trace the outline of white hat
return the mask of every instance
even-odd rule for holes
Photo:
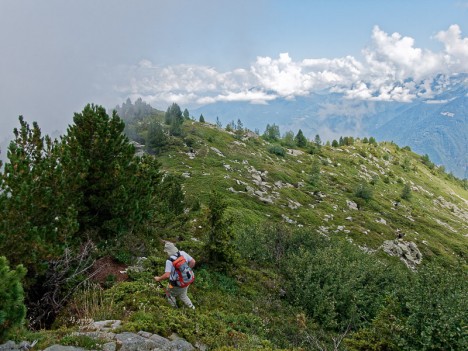
[[[172,243],[170,242],[166,242],[165,244],[164,251],[170,256],[174,255],[179,251],[176,246]]]

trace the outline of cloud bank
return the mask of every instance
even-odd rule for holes
[[[433,36],[442,44],[442,49],[436,52],[416,47],[414,39],[397,33],[387,34],[376,25],[372,31],[371,44],[363,50],[361,61],[351,56],[332,59],[305,59],[301,61],[295,61],[286,53],[281,53],[278,58],[260,57],[248,68],[241,68],[226,72],[220,72],[211,67],[189,64],[161,67],[148,60],[143,60],[131,67],[122,66],[114,76],[120,76],[122,80],[114,85],[114,89],[122,95],[135,99],[140,97],[156,106],[165,106],[173,102],[190,106],[203,105],[223,101],[246,101],[258,104],[265,104],[272,100],[279,98],[293,99],[297,96],[304,96],[316,91],[327,90],[344,94],[347,98],[376,101],[393,101],[408,102],[418,97],[429,98],[444,88],[436,84],[435,78],[468,72],[468,37],[463,37],[460,27],[455,24]]]

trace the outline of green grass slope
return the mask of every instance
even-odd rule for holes
[[[466,260],[468,245],[468,191],[462,187],[462,182],[423,164],[419,155],[391,143],[370,144],[357,141],[351,146],[334,147],[322,146],[321,151],[311,155],[307,149],[287,149],[283,157],[269,151],[272,145],[252,133],[235,134],[208,124],[186,121],[184,125],[185,137],[173,139],[172,143],[157,156],[164,170],[185,177],[184,187],[187,197],[199,199],[201,203],[206,203],[210,192],[215,190],[224,196],[228,203],[228,213],[234,220],[234,226],[250,226],[261,225],[266,222],[281,222],[293,227],[303,227],[319,234],[344,238],[370,250],[377,250],[385,240],[393,240],[399,235],[406,241],[414,242],[422,253],[424,260],[441,259],[451,261]],[[319,181],[311,181],[313,162],[318,162],[320,170]],[[410,190],[409,199],[404,199],[403,190],[406,184]],[[369,191],[369,196],[357,192],[359,185]]]

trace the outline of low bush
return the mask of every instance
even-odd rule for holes
[[[271,153],[280,156],[285,156],[286,152],[284,148],[280,146],[276,145],[269,147],[268,150]]]

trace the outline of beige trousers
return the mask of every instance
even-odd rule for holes
[[[188,287],[180,288],[182,287],[173,287],[169,289],[170,295],[168,298],[168,302],[174,307],[177,307],[177,304],[176,299],[179,298],[186,306],[190,308],[194,308],[194,306],[191,301],[187,294]]]

